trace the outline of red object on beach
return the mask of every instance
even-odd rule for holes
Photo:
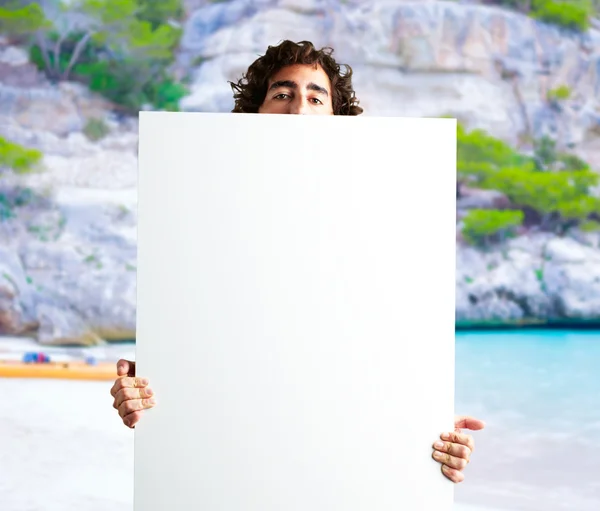
[[[36,362],[39,363],[45,363],[49,362],[49,358],[45,353],[41,352],[38,352],[36,356]]]

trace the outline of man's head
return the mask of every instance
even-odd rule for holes
[[[329,48],[317,50],[312,43],[305,41],[298,43],[285,41],[277,46],[269,47],[265,55],[257,59],[237,83],[231,83],[234,94],[235,106],[232,112],[239,113],[264,113],[320,115],[360,115],[363,110],[358,104],[351,82],[352,70],[348,65],[343,65],[345,72],[341,72],[341,67],[332,57],[333,50]]]

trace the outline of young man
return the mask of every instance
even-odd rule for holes
[[[351,84],[352,69],[345,65],[345,73],[331,56],[332,50],[327,48],[318,50],[309,42],[294,43],[290,41],[284,41],[280,45],[268,48],[266,54],[255,61],[237,83],[230,83],[234,93],[235,106],[232,112],[237,113],[291,114],[312,115],[360,115],[362,111]],[[135,363],[121,359],[117,364],[117,379],[111,390],[114,401],[113,405],[118,411],[125,425],[131,428],[139,421],[144,409],[152,408],[155,403],[148,381],[135,375]],[[464,479],[463,471],[468,463],[474,447],[473,436],[462,434],[460,429],[479,430],[484,428],[484,422],[471,417],[455,417],[455,431],[443,434],[434,444],[433,457],[442,464],[442,473],[456,484]]]

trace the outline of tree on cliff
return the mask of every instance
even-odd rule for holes
[[[600,183],[600,175],[591,169],[587,163],[573,154],[557,152],[555,142],[545,137],[536,142],[535,156],[521,154],[504,142],[481,130],[468,131],[459,122],[457,137],[457,181],[482,189],[499,191],[507,197],[511,204],[512,212],[491,209],[470,211],[464,221],[463,233],[468,241],[473,243],[482,241],[486,243],[515,231],[524,219],[525,215],[515,215],[514,210],[528,215],[530,227],[561,234],[576,226],[585,230],[600,227],[600,200],[594,191]]]
[[[145,103],[174,108],[178,99],[186,92],[168,76],[167,69],[174,59],[174,51],[179,42],[182,30],[176,25],[183,12],[181,0],[166,0],[159,2],[151,0],[48,0],[37,2],[18,1],[13,0],[0,9],[0,30],[21,41],[29,44],[33,61],[54,81],[68,80],[73,78],[86,81],[92,89],[103,94],[116,103],[135,110]]]

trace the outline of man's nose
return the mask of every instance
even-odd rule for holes
[[[290,104],[290,114],[305,115],[308,111],[308,102],[306,98],[298,97]]]

